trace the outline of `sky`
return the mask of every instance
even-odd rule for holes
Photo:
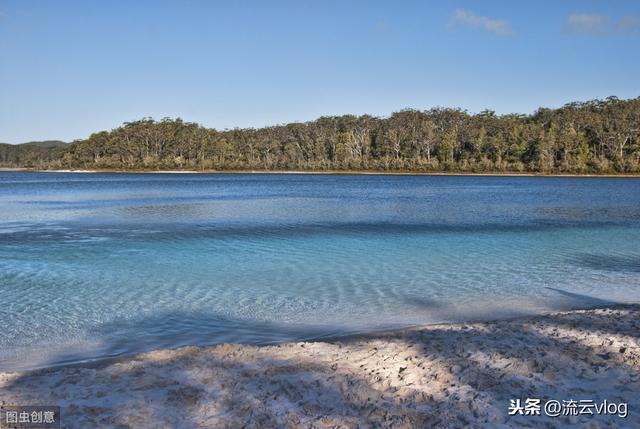
[[[383,116],[404,108],[460,107],[472,113],[491,108],[498,113],[531,113],[539,107],[558,107],[568,102],[608,97],[633,98],[640,96],[640,0],[486,1],[332,1],[328,0],[304,1],[123,1],[58,1],[0,0],[0,142],[14,143],[53,139],[70,141],[144,117],[177,117],[218,129],[262,126],[315,119],[323,115],[364,114]]]

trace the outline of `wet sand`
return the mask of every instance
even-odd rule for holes
[[[573,311],[501,321],[428,326],[364,337],[324,342],[290,343],[261,347],[231,344],[149,352],[116,362],[18,373],[0,373],[0,404],[62,406],[62,427],[77,428],[126,427],[209,428],[348,428],[363,427],[423,428],[620,427],[640,427],[640,305],[620,305],[607,308]],[[510,400],[530,398],[546,400],[589,400],[628,404],[628,416],[610,415],[546,416],[508,415]]]

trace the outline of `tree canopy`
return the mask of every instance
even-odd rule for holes
[[[527,172],[552,173],[640,173],[640,98],[626,100],[610,97],[604,100],[569,103],[558,109],[541,108],[530,115],[497,115],[489,109],[473,115],[456,108],[435,108],[424,111],[405,109],[385,118],[349,115],[322,117],[314,121],[259,128],[216,130],[179,119],[164,118],[158,121],[148,118],[130,122],[110,131],[101,131],[67,145],[33,147],[0,145],[0,165],[8,167],[115,169],[292,170],[373,170],[431,172]]]

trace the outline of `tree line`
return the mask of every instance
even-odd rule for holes
[[[128,122],[110,131],[102,131],[64,146],[38,148],[20,152],[17,146],[0,145],[0,165],[8,167],[107,169],[292,170],[368,170],[434,172],[526,172],[551,173],[640,173],[640,97],[626,100],[611,97],[584,102],[574,102],[557,109],[540,108],[531,115],[510,114],[498,115],[489,109],[473,115],[456,108],[435,108],[424,111],[408,109],[397,112],[385,118],[349,115],[324,117],[306,123],[293,123],[256,129],[252,128],[217,130],[179,119],[166,118],[158,121],[149,118]]]

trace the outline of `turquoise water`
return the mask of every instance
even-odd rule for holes
[[[268,343],[287,340],[315,339],[415,324],[502,317],[561,309],[593,307],[608,302],[640,302],[640,180],[625,178],[452,177],[344,175],[67,174],[60,173],[0,172],[0,370],[28,368],[113,356],[164,347],[225,342]]]

